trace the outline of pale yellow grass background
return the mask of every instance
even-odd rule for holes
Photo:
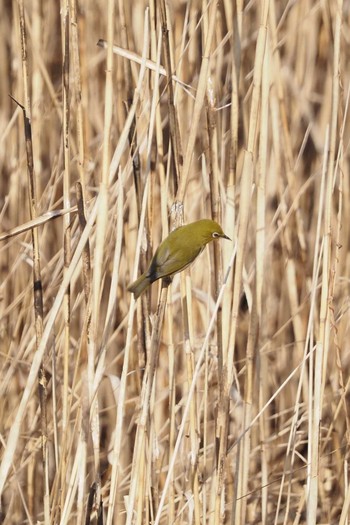
[[[0,11],[0,517],[1,523],[218,524],[348,524],[350,496],[348,460],[349,424],[349,289],[350,223],[348,102],[350,73],[350,3],[339,0],[181,2],[109,1],[0,1]],[[146,265],[159,242],[174,225],[204,217],[215,217],[232,240],[215,243],[169,288],[165,313],[157,309],[158,283],[135,305],[126,287]],[[23,111],[8,95],[23,105],[28,121],[26,141]],[[116,48],[96,46],[99,38],[115,44]]]

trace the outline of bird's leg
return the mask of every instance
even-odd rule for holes
[[[167,276],[163,278],[162,279],[162,287],[165,286],[163,287],[168,287],[171,283],[172,282],[172,278],[171,276]]]

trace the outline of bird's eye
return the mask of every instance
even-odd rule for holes
[[[213,232],[212,235],[213,238],[217,238],[220,237],[220,234],[217,232]]]

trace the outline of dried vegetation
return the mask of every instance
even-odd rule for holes
[[[347,524],[350,493],[348,465],[350,348],[349,319],[350,207],[349,162],[350,1],[270,1],[166,2],[77,0],[0,2],[0,441],[0,521],[6,525],[23,523],[116,524]],[[210,245],[192,267],[176,278],[168,289],[155,286],[135,304],[126,287],[145,266],[159,242],[174,225],[203,217],[215,217],[232,240]]]

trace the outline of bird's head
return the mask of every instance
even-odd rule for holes
[[[193,234],[202,239],[203,243],[207,243],[213,240],[220,238],[231,240],[223,231],[220,225],[216,222],[212,220],[207,219],[203,219],[193,224],[196,230]]]

